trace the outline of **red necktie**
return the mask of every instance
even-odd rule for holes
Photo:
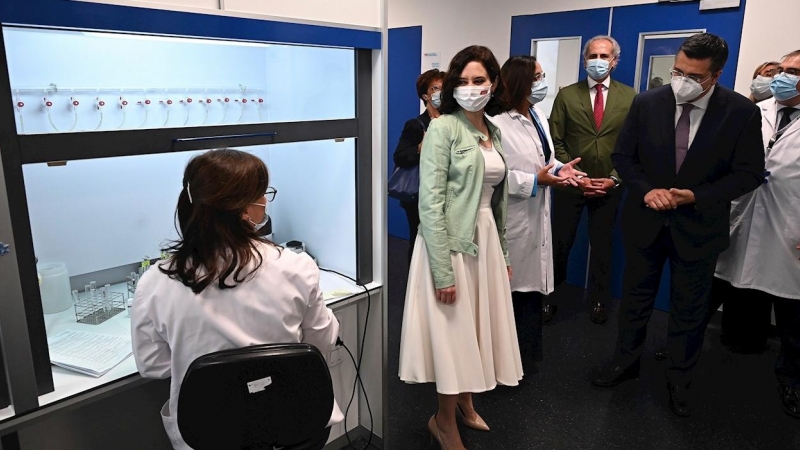
[[[602,124],[603,117],[604,113],[603,88],[603,84],[598,84],[594,86],[597,91],[595,98],[594,105],[594,117],[597,131],[599,131]]]

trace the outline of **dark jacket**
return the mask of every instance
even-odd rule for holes
[[[730,202],[760,186],[764,176],[764,148],[761,135],[761,114],[759,108],[746,98],[718,84],[709,101],[708,107],[679,172],[675,173],[675,123],[676,101],[670,85],[640,93],[634,100],[616,143],[612,158],[615,167],[627,186],[628,196],[622,211],[622,227],[625,240],[638,248],[645,248],[653,243],[664,224],[669,225],[672,240],[680,257],[689,261],[707,258],[726,249],[729,245],[729,224]],[[644,196],[654,188],[668,189],[673,188],[692,190],[696,199],[696,204],[681,206],[674,210],[654,211],[644,204]]]
[[[431,120],[426,110],[416,118],[408,120],[405,124],[393,156],[395,166],[405,168],[410,168],[419,165],[420,156],[417,150],[418,146],[422,141],[424,136],[424,130],[420,122],[421,120],[426,130],[429,125]]]

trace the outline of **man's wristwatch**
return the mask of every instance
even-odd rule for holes
[[[621,183],[619,179],[615,176],[612,175],[608,177],[615,183],[614,189],[615,188],[619,187]]]

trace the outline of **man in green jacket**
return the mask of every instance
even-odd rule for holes
[[[596,36],[585,44],[583,55],[588,78],[561,89],[556,96],[550,118],[551,132],[557,159],[565,163],[577,157],[581,158],[580,169],[588,174],[579,188],[554,189],[552,214],[554,253],[554,281],[556,286],[566,281],[568,257],[574,242],[579,221],[584,209],[588,209],[589,236],[591,248],[589,265],[590,319],[597,324],[606,323],[605,304],[610,299],[612,244],[613,229],[621,194],[619,187],[622,183],[612,165],[611,156],[618,135],[636,93],[633,88],[611,79],[611,73],[618,63],[620,51],[619,44],[611,36]],[[543,317],[545,322],[551,320],[556,307],[548,303],[544,306]]]

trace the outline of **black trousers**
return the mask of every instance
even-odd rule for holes
[[[765,349],[770,334],[771,316],[773,302],[769,299],[763,299],[763,291],[736,288],[726,281],[715,277],[713,282],[712,295],[716,305],[724,304],[722,315],[722,333],[725,345],[739,348],[745,351],[759,351]]]
[[[780,383],[800,388],[800,300],[782,298],[760,290],[736,288],[726,281],[714,278],[714,296],[724,297],[723,320],[723,331],[728,337],[731,332],[735,343],[749,348],[755,345],[766,346],[771,320],[771,310],[774,305],[776,323],[781,345],[775,368],[776,377]],[[728,329],[724,328],[726,321],[736,320],[735,325],[728,324]]]
[[[612,191],[603,197],[589,198],[562,190],[553,189],[552,228],[554,248],[554,282],[557,287],[566,281],[569,254],[574,243],[581,216],[585,207],[588,211],[588,231],[591,248],[589,267],[589,289],[592,302],[599,302],[604,304],[611,299],[611,269],[614,225],[621,197],[620,192]]]
[[[652,313],[665,262],[669,261],[671,273],[670,286],[670,308],[667,347],[671,361],[667,370],[667,381],[674,385],[687,386],[691,383],[691,373],[699,358],[703,344],[705,331],[711,314],[712,305],[711,294],[712,282],[718,254],[698,261],[685,261],[676,253],[668,227],[663,227],[657,238],[649,248],[641,249],[627,244],[625,250],[625,268],[623,278],[623,293],[619,319],[619,331],[615,356],[615,365],[630,367],[639,362],[646,336],[646,328]]]
[[[535,361],[543,361],[543,353],[542,304],[543,294],[536,292],[520,292],[514,291],[512,294],[512,299],[515,321],[521,357],[523,365],[523,370],[526,374],[535,371]]]
[[[313,435],[309,440],[299,443],[282,447],[281,450],[322,450],[326,444],[332,428],[328,427]]]
[[[418,207],[418,202],[400,202],[401,206],[405,211],[409,227],[409,240],[408,259],[410,263],[420,222]]]

